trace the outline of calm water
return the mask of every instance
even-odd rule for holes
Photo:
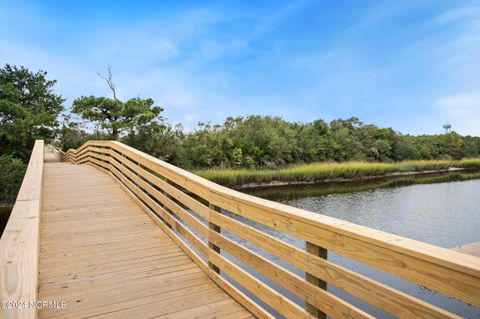
[[[334,217],[380,230],[448,248],[480,240],[480,173],[456,173],[414,178],[405,178],[352,185],[330,185],[268,189],[249,191],[250,193],[300,208]],[[331,252],[328,259],[377,280],[393,286],[412,295],[467,318],[480,318],[480,309],[468,305],[392,275]],[[390,316],[330,286],[328,290],[338,295],[375,316],[382,318],[390,318]],[[300,247],[304,246],[303,242],[254,223],[247,222]],[[295,301],[299,302],[295,297],[257,273],[259,278],[269,283]],[[272,256],[267,256],[274,261],[285,266],[302,275],[299,270],[283,263]]]
[[[468,174],[463,173],[461,177],[475,177],[468,180],[454,181],[461,174],[455,174],[424,177],[417,180],[413,178],[402,180],[382,181],[357,185],[326,185],[265,190],[259,190],[252,192],[257,196],[263,197],[289,205],[341,219],[380,230],[448,248],[480,240],[480,176],[476,173]],[[422,184],[416,182],[434,181],[447,179],[451,181],[445,182]],[[408,181],[414,185],[404,186]],[[383,189],[384,183],[388,183],[388,187]]]

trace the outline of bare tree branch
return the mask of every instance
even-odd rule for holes
[[[106,81],[113,94],[113,98],[116,99],[117,99],[116,94],[116,87],[113,81],[112,67],[111,65],[107,65],[107,75],[105,76],[103,75],[99,72],[97,72],[97,75]]]

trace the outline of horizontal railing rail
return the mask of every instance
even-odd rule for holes
[[[157,223],[216,283],[258,317],[267,318],[273,317],[264,305],[271,307],[282,316],[290,318],[311,318],[328,315],[334,318],[373,318],[369,314],[326,290],[327,283],[365,302],[398,318],[460,318],[456,314],[330,261],[326,257],[328,251],[334,252],[475,306],[480,306],[480,258],[383,232],[322,215],[240,193],[214,183],[118,142],[112,141],[90,141],[75,150],[68,150],[65,155],[65,161],[78,164],[87,163],[101,169],[116,179],[125,190]],[[305,242],[305,250],[250,225],[253,221],[274,230],[287,234]],[[238,263],[245,265],[304,301],[305,307],[300,305],[247,270]],[[306,277],[263,256],[252,245],[304,272]]]
[[[42,182],[44,158],[44,140],[37,140],[34,145],[26,172],[14,206],[0,241],[0,303],[0,318],[37,318],[38,276],[39,236]]]

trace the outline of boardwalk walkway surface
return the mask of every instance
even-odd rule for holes
[[[249,318],[253,316],[215,284],[171,239],[146,213],[142,211],[111,177],[88,165],[76,165],[58,162],[46,162],[44,168],[40,239],[39,284],[39,300],[67,301],[67,309],[40,310],[39,318],[137,318]]]

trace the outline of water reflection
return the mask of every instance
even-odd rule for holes
[[[297,198],[314,197],[335,194],[360,192],[382,188],[388,188],[412,185],[442,183],[446,182],[463,181],[475,179],[480,179],[480,172],[476,171],[466,171],[462,172],[457,172],[420,175],[401,176],[371,180],[362,182],[347,182],[327,183],[311,185],[287,186],[256,188],[242,190],[243,192],[264,198],[276,201],[288,200]]]

